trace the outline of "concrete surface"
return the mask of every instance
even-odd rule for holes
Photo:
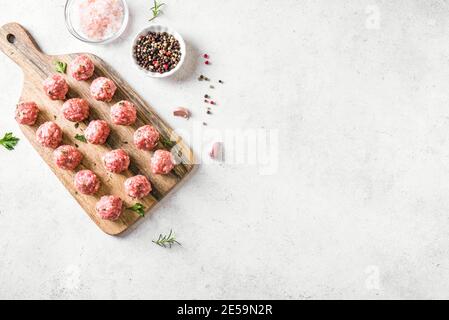
[[[84,213],[24,139],[13,153],[0,148],[0,298],[63,298],[151,298],[256,298],[294,299],[367,298],[449,298],[449,1],[433,0],[378,1],[374,0],[268,1],[166,0],[165,14],[155,22],[171,25],[186,38],[189,55],[184,70],[174,78],[161,80],[147,78],[132,66],[129,53],[133,35],[149,24],[151,1],[129,1],[131,13],[130,26],[118,42],[103,46],[86,45],[71,37],[64,25],[63,0],[0,0],[0,24],[16,20],[28,28],[46,53],[90,51],[105,59],[172,125],[184,133],[199,155],[207,151],[209,144],[223,134],[225,163],[202,163],[184,186],[168,197],[154,213],[124,236],[113,238],[102,233]],[[22,75],[18,67],[0,53],[0,135],[9,130],[23,138],[12,116],[21,90]],[[165,250],[153,244],[151,240],[173,228],[183,246]],[[176,106],[187,106],[194,113],[189,122],[170,115]],[[210,93],[218,103],[209,117],[202,102],[204,93]],[[201,73],[226,83],[213,89],[196,79]],[[206,67],[199,56],[207,51],[213,64]],[[244,144],[237,148],[231,134]]]

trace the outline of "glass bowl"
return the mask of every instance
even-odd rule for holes
[[[76,9],[75,6],[83,0],[67,0],[65,6],[65,21],[68,31],[76,38],[84,42],[94,44],[102,44],[110,42],[118,38],[125,30],[127,26],[129,17],[129,11],[128,6],[125,0],[116,0],[122,3],[123,9],[123,18],[121,27],[115,32],[104,38],[100,39],[90,39],[80,30],[79,23],[74,10]]]

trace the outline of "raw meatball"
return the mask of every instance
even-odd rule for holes
[[[36,136],[37,140],[42,146],[55,149],[59,146],[62,140],[62,131],[60,127],[54,122],[48,121],[43,124],[38,128],[36,132]]]
[[[124,171],[129,168],[128,167],[130,163],[130,159],[127,153],[122,149],[116,149],[118,150],[113,150],[107,153],[103,156],[103,161],[105,166],[108,171],[115,173],[119,173]]]
[[[142,175],[138,175],[127,179],[124,184],[125,190],[128,195],[133,198],[138,198],[138,199],[142,198],[146,196],[151,192],[152,188],[150,183],[146,177]]]
[[[119,197],[110,195],[108,196],[104,196],[97,202],[96,207],[96,211],[99,216],[103,219],[114,221],[118,219],[122,211],[122,201]]]
[[[55,163],[59,168],[67,170],[73,170],[79,165],[83,158],[82,153],[76,148],[72,146],[68,145],[62,145],[55,150],[53,154]]]
[[[99,190],[100,186],[100,181],[95,173],[89,170],[83,170],[78,172],[75,176],[74,180],[76,189],[82,194],[91,195],[95,193]]]
[[[92,61],[88,56],[84,55],[79,55],[70,63],[69,68],[72,77],[79,81],[88,79],[93,75],[94,71],[94,65]]]
[[[102,120],[95,120],[90,122],[87,128],[85,129],[84,134],[88,142],[92,144],[104,144],[106,141],[109,135],[110,131],[110,129],[106,121]]]
[[[16,121],[20,124],[27,125],[34,125],[36,121],[39,111],[37,104],[34,102],[23,102],[19,104],[18,104],[16,109],[15,116]]]
[[[113,123],[119,125],[129,125],[133,124],[136,120],[136,109],[134,105],[130,102],[128,101],[121,101],[112,106],[110,111],[111,113],[111,118]]]
[[[90,91],[92,96],[97,100],[101,101],[105,101],[107,102],[111,101],[114,94],[116,90],[116,86],[114,82],[111,80],[107,78],[103,77],[99,77],[93,81],[90,87]]]
[[[62,112],[65,118],[70,121],[75,122],[79,122],[85,120],[89,115],[89,105],[87,101],[83,99],[79,98],[68,99],[63,105],[62,108]]]
[[[64,100],[67,93],[69,89],[68,85],[63,76],[62,76],[58,74],[54,74],[45,80],[43,83],[44,92],[53,100]]]
[[[160,136],[159,132],[152,126],[150,125],[146,125],[137,129],[134,134],[134,143],[138,149],[147,150],[151,150],[156,146]]]
[[[151,159],[151,169],[154,174],[166,174],[170,172],[174,167],[174,164],[172,155],[169,151],[165,150],[156,150]]]

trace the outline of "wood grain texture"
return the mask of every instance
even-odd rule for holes
[[[140,218],[139,214],[127,209],[137,201],[125,195],[123,184],[126,178],[139,174],[147,175],[154,189],[149,196],[138,201],[145,205],[147,212],[176,186],[194,167],[194,157],[192,151],[155,112],[145,101],[102,60],[93,54],[83,53],[90,57],[95,65],[95,74],[89,81],[77,81],[67,74],[63,75],[70,87],[67,99],[79,97],[88,101],[91,107],[90,118],[76,126],[62,116],[61,109],[63,102],[50,100],[45,94],[42,87],[42,81],[55,72],[54,61],[62,61],[68,64],[79,54],[56,55],[52,56],[42,53],[28,32],[17,23],[9,23],[0,28],[0,49],[21,67],[24,73],[24,84],[20,101],[35,101],[41,110],[35,126],[20,125],[21,130],[40,155],[72,195],[96,224],[107,234],[116,235],[126,230]],[[133,134],[136,129],[144,124],[151,124],[158,130],[164,139],[176,141],[176,145],[171,149],[178,163],[169,175],[153,175],[150,169],[151,152],[139,150],[133,144]],[[35,133],[38,127],[46,121],[55,121],[63,129],[63,144],[76,145],[85,157],[76,171],[67,171],[57,168],[53,161],[52,149],[43,148],[36,142]],[[76,134],[82,134],[88,123],[96,118],[109,122],[111,133],[106,144],[101,146],[80,142],[74,138]],[[95,205],[100,197],[108,194],[118,195],[124,202],[124,210],[120,218],[114,222],[100,219],[95,212]],[[110,119],[110,106],[121,100],[131,101],[136,106],[138,119],[133,126],[115,126]],[[126,172],[119,174],[108,173],[103,166],[101,158],[105,152],[122,147],[131,157],[131,165]],[[73,180],[76,172],[83,169],[89,169],[95,172],[102,182],[99,192],[94,196],[79,194],[74,187]],[[90,96],[89,87],[92,80],[101,76],[112,79],[117,85],[117,90],[112,101],[108,103],[97,101]],[[162,143],[155,149],[167,149]]]

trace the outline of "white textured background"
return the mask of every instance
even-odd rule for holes
[[[0,148],[0,298],[279,298],[283,299],[352,298],[449,298],[449,1],[437,0],[378,1],[374,0],[268,1],[166,0],[165,15],[156,21],[172,25],[187,41],[190,55],[183,73],[170,80],[149,79],[133,68],[129,55],[133,35],[148,24],[151,4],[150,0],[129,0],[131,15],[129,28],[119,41],[105,46],[87,45],[72,38],[64,26],[63,0],[0,0],[0,24],[12,21],[20,22],[30,31],[45,52],[58,53],[90,51],[105,59],[175,128],[190,130],[195,122],[208,121],[208,128],[262,128],[279,130],[279,169],[274,175],[259,175],[257,166],[228,164],[200,166],[183,187],[163,201],[154,213],[125,236],[111,237],[102,233],[89,219],[25,140],[12,153]],[[21,90],[22,72],[7,57],[0,53],[0,135],[9,130],[23,138],[12,116]],[[156,246],[150,241],[171,228],[175,230],[184,247],[166,250]],[[220,105],[212,116],[205,117],[202,96],[205,92],[213,93]],[[188,121],[171,117],[172,108],[180,105],[191,108],[195,116]],[[212,91],[195,79],[201,72],[226,84]],[[214,65],[205,67],[197,57],[202,51],[210,54]]]

